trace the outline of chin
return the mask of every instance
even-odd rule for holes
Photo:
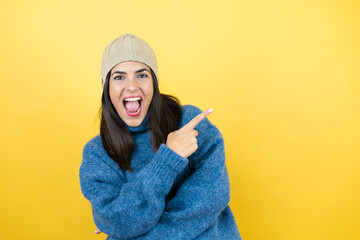
[[[140,124],[141,126],[142,120],[141,121],[137,120],[138,121],[134,120],[131,120],[133,121],[124,121],[128,126],[133,127],[138,127]]]
[[[138,127],[142,123],[145,118],[145,116],[142,116],[142,113],[140,116],[136,117],[130,117],[126,115],[123,117],[121,117],[123,121],[127,125],[131,127]]]

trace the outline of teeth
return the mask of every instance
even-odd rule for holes
[[[137,101],[142,99],[139,97],[135,97],[137,98],[129,98],[123,100],[125,101]]]

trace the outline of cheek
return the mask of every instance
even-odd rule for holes
[[[147,91],[148,97],[149,95],[152,99],[153,94],[153,90],[154,92],[153,87],[153,80],[151,80],[147,85]]]
[[[153,95],[153,85],[151,84],[150,83],[147,87],[146,91],[147,97],[148,102],[150,103],[152,101]]]
[[[109,95],[112,102],[115,107],[119,102],[120,97],[121,93],[121,87],[117,86],[118,85],[111,84],[109,87]]]
[[[112,102],[113,102],[114,96],[114,91],[112,87],[110,85],[109,87],[109,96]]]

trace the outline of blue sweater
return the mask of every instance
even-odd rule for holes
[[[200,133],[197,138],[199,147],[190,157],[184,158],[173,151],[163,143],[155,154],[151,144],[147,125],[149,116],[147,116],[139,127],[128,127],[136,144],[131,160],[132,173],[122,170],[108,155],[104,149],[99,134],[85,145],[83,152],[83,159],[80,169],[80,183],[83,194],[91,203],[95,223],[98,228],[109,236],[107,240],[133,239],[144,240],[178,239],[215,240],[234,240],[241,239],[232,213],[228,205],[230,198],[229,180],[225,163],[224,143],[220,131],[206,119],[199,123],[195,129]],[[183,114],[180,124],[181,128],[202,111],[192,105],[186,105],[182,107]]]

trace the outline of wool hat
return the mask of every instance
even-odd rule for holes
[[[158,67],[156,57],[153,50],[151,48],[145,41],[134,35],[129,33],[125,33],[127,34],[122,35],[111,42],[105,49],[102,56],[101,67],[101,71],[102,83],[104,87],[107,74],[111,69],[119,63],[127,61],[137,61],[145,64],[153,70],[158,80]]]

